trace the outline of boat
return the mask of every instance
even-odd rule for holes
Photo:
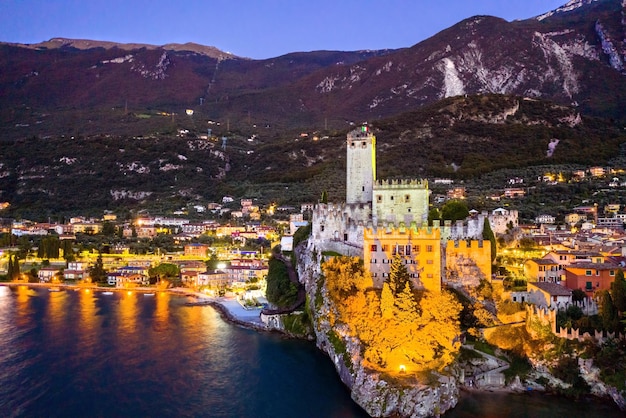
[[[60,292],[61,290],[61,288],[59,287],[50,287],[47,289],[51,292]]]
[[[110,291],[105,291],[101,293],[104,295],[111,295],[114,293]]]
[[[154,293],[143,293],[144,296],[154,296]]]

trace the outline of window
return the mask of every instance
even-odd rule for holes
[[[355,146],[355,142],[352,142],[351,145],[353,148]]]
[[[591,270],[586,270],[585,273],[586,276],[591,276],[592,274]]]
[[[412,249],[414,253],[419,253],[420,251],[420,245],[413,245],[413,248]]]
[[[380,202],[378,203],[382,202],[382,195],[377,195],[377,202]]]
[[[433,252],[433,246],[431,245],[427,245],[426,248],[426,252]]]
[[[362,148],[366,148],[367,144],[364,140],[362,143]]]
[[[376,264],[377,263],[377,259],[373,259],[372,262],[372,263]]]
[[[596,270],[595,273],[596,276],[599,276],[599,270]]]
[[[374,244],[370,246],[370,251],[372,252],[376,252],[377,250],[377,245]]]
[[[388,245],[382,245],[382,251],[387,252],[389,248],[388,249]]]
[[[405,254],[408,255],[406,256],[411,255],[411,245],[406,245],[405,250]]]
[[[321,225],[320,227],[320,231],[323,232],[324,232],[324,225]]]
[[[586,285],[585,290],[589,291],[592,290],[592,282],[588,282],[590,281],[586,282]]]
[[[429,278],[433,278],[433,274],[429,274],[431,273],[427,274],[428,279]]]
[[[613,270],[609,270],[609,276],[615,276],[615,271]]]
[[[392,200],[394,200],[394,196],[390,196],[390,200],[394,201]]]
[[[431,265],[435,263],[434,262],[433,260],[427,260],[427,264]]]
[[[405,195],[404,199],[405,203],[409,203],[410,201],[410,195]]]
[[[411,212],[411,208],[407,208],[407,212],[410,213]]]

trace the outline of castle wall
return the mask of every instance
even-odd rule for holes
[[[352,247],[362,248],[363,244],[363,228],[371,217],[371,209],[369,205],[365,204],[347,204],[341,203],[337,204],[331,203],[325,204],[319,203],[313,208],[312,215],[312,241],[316,247],[322,248],[324,242],[339,242],[344,243]]]
[[[415,226],[408,228],[397,228],[390,227],[364,228],[364,234],[363,255],[365,268],[371,273],[375,287],[381,288],[390,271],[390,267],[394,256],[399,255],[406,266],[415,287],[435,291],[441,291],[441,259],[440,228],[423,228]]]
[[[518,215],[518,210],[498,210],[500,211],[495,211],[488,215],[490,226],[494,234],[505,234],[508,228],[507,224],[511,223],[514,228],[519,226]]]
[[[397,227],[402,221],[407,225],[415,221],[418,225],[426,224],[428,217],[428,209],[429,197],[428,182],[425,180],[388,180],[386,181],[375,181],[373,188],[372,212],[375,225],[379,222],[394,223]]]
[[[491,247],[488,241],[480,241],[476,240],[466,241],[465,240],[457,241],[448,240],[445,244],[445,252],[446,280],[448,284],[471,287],[479,285],[481,279],[489,279],[491,274]]]

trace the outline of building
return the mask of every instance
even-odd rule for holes
[[[501,208],[496,208],[488,217],[489,222],[492,230],[495,234],[504,234],[510,229],[517,228],[519,225],[518,214],[518,210],[512,210]]]
[[[593,296],[598,290],[609,290],[611,284],[615,280],[615,276],[619,266],[609,263],[595,263],[584,262],[568,265],[565,269],[566,287],[570,289],[583,289],[589,296]]]
[[[504,191],[504,197],[507,198],[517,198],[524,197],[526,193],[525,189],[521,188],[505,188]]]
[[[194,243],[188,244],[184,246],[184,255],[186,256],[203,258],[207,258],[209,251],[211,247],[207,244]]]
[[[528,282],[528,293],[527,298],[528,302],[544,308],[563,309],[572,303],[572,290],[556,283],[540,282]]]
[[[442,280],[450,278],[462,282],[470,271],[478,277],[490,277],[491,261],[490,246],[480,243],[487,213],[473,215],[465,221],[437,223],[431,227],[427,226],[429,195],[428,182],[424,180],[376,180],[376,139],[366,126],[347,134],[346,203],[319,203],[312,210],[312,232],[308,248],[313,251],[335,251],[342,254],[364,258],[366,267],[373,277],[374,284],[380,287],[389,273],[390,261],[395,257],[401,257],[407,268],[416,287],[436,291],[441,289]],[[446,255],[449,251],[454,261],[446,265]],[[470,244],[456,243],[461,240],[469,240]],[[451,245],[447,240],[455,240]]]
[[[547,214],[539,214],[535,219],[535,223],[540,224],[554,224],[556,219],[554,216]]]
[[[367,126],[364,126],[359,129],[349,132],[347,136],[346,204],[363,204],[372,202],[373,188],[376,177],[376,137],[372,134]]]
[[[441,291],[441,232],[439,228],[415,228],[387,229],[383,228],[371,229],[367,228],[364,232],[364,263],[372,277],[375,287],[381,288],[390,271],[390,265],[394,257],[399,256],[405,265],[413,283],[414,287],[434,291]]]
[[[544,282],[557,283],[563,280],[563,273],[562,266],[557,262],[550,258],[543,258],[539,259],[533,259],[527,260],[524,264],[524,274],[530,284],[532,282]]]

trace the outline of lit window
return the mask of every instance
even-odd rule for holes
[[[375,245],[371,245],[370,250],[372,252],[376,252],[377,250],[377,245],[373,244]]]
[[[434,262],[433,260],[427,260],[427,264],[431,265],[435,263]]]
[[[431,245],[427,245],[426,247],[426,251],[429,252],[433,252],[433,246]]]

